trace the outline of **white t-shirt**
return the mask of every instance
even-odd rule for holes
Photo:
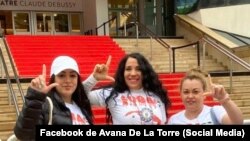
[[[184,110],[173,115],[169,118],[168,124],[172,124],[187,125],[214,125],[215,120],[212,118],[211,109],[213,109],[215,117],[220,124],[222,122],[223,117],[226,113],[225,109],[221,106],[213,106],[213,108],[208,106],[204,105],[202,111],[197,118],[190,120],[185,117],[185,110]]]
[[[83,115],[80,109],[76,104],[75,102],[71,103],[73,104],[65,103],[66,107],[70,109],[71,112],[72,122],[73,125],[89,125],[89,123],[85,116],[86,115]]]
[[[117,97],[111,98],[108,104],[108,107],[112,116],[113,124],[166,124],[166,112],[164,104],[161,101],[159,97],[151,93],[147,94],[148,93],[145,93],[143,89],[132,91],[131,92],[131,93],[126,92],[122,93],[119,93]],[[100,89],[92,91],[88,94],[88,97],[92,105],[106,106],[105,99],[110,95],[111,89],[112,88],[108,89]]]

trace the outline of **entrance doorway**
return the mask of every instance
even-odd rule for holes
[[[13,26],[13,30],[14,34],[29,34],[27,35],[31,34],[31,20],[30,13],[28,12],[13,12],[12,16]]]
[[[81,25],[81,19],[82,21],[81,14],[79,13],[54,13],[56,12],[46,13],[38,12],[34,14],[34,22],[35,28],[34,26],[35,34],[50,34],[54,35],[59,34],[81,34],[82,29]]]
[[[52,35],[59,34],[69,34],[69,15],[66,13],[35,13],[34,16],[34,22],[35,28],[34,26],[35,32],[35,34],[54,34]]]
[[[133,18],[132,19],[132,15],[136,15],[136,0],[126,0],[122,1],[114,0],[108,0],[109,10],[109,19],[113,19],[114,17],[114,20],[109,23],[109,34],[112,36],[135,36],[136,34],[135,22]]]
[[[132,20],[134,19],[130,16],[131,14],[131,12],[126,12],[126,16],[123,10],[123,12],[119,11],[109,11],[109,19],[110,19],[114,18],[115,19],[109,23],[110,30],[109,32],[111,36],[136,36],[136,30],[135,21]],[[117,17],[115,18],[113,17]]]
[[[77,34],[81,34],[82,32],[82,18],[80,13],[67,13],[47,12],[13,12],[12,14],[13,24],[13,28],[14,34],[22,34],[43,35],[56,35],[61,34],[59,35]]]
[[[0,36],[6,35],[6,20],[5,16],[0,16]]]

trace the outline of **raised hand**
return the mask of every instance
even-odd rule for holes
[[[36,90],[42,93],[46,94],[53,88],[58,85],[57,83],[49,84],[51,85],[47,86],[46,81],[46,67],[47,66],[43,65],[42,72],[42,74],[37,77],[33,79],[32,80],[30,86],[31,88]]]
[[[95,78],[95,79],[99,81],[100,80],[106,80],[115,81],[113,77],[108,75],[109,67],[111,62],[112,56],[111,58],[110,54],[107,60],[106,64],[96,64],[93,71],[93,75]]]
[[[210,74],[208,77],[210,86],[211,86],[211,90],[208,92],[206,92],[202,95],[207,96],[212,96],[221,102],[229,97],[229,96],[225,89],[223,85],[214,84],[212,81]]]

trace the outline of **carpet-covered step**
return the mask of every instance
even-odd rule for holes
[[[167,78],[183,78],[185,74],[186,73],[159,73],[158,75],[160,79]]]
[[[5,36],[15,63],[20,77],[34,76],[41,73],[41,66],[45,63],[47,67],[47,71],[49,71],[52,60],[56,57],[60,55],[67,55],[75,58],[78,63],[81,73],[82,74],[89,74],[92,72],[95,65],[96,64],[106,63],[106,61],[109,55],[113,56],[109,71],[110,73],[114,73],[120,60],[125,54],[125,52],[119,46],[111,37],[107,36],[71,36],[57,35],[59,36],[42,36],[16,35]]]

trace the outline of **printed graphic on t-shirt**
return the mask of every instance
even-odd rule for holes
[[[84,116],[78,114],[72,113],[71,112],[72,121],[74,125],[84,125],[88,124],[88,122]]]
[[[122,95],[121,98],[122,106],[128,107],[129,109],[133,109],[130,107],[135,107],[134,110],[130,110],[125,114],[126,118],[128,116],[136,115],[140,117],[141,123],[142,124],[161,124],[162,122],[161,118],[154,112],[161,106],[154,97],[149,96],[137,95]]]
[[[73,104],[66,103],[66,107],[67,107],[69,108],[71,113],[72,123],[74,125],[85,125],[89,124],[86,118],[82,113],[80,109],[76,104],[74,101]]]

